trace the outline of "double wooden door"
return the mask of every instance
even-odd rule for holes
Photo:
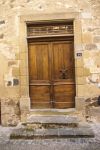
[[[30,42],[29,45],[29,50],[28,55],[29,53],[29,91],[31,102],[31,108],[36,108],[34,109],[43,108],[51,108],[62,109],[71,108],[75,107],[75,79],[74,54],[73,41],[71,40],[69,41],[64,41],[36,42]]]

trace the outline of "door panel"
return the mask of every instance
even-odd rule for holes
[[[34,108],[53,108],[62,109],[75,107],[75,71],[74,62],[73,41],[57,41],[55,42],[51,42],[29,43],[29,89],[31,101],[31,107]]]
[[[62,85],[60,81],[60,85],[56,85],[55,88],[55,93],[60,93],[58,94],[63,93],[70,94],[71,92],[71,94],[76,92],[74,91],[75,85],[71,84],[72,83],[64,85],[62,82]],[[63,85],[63,89],[62,87]]]
[[[74,108],[75,106],[75,104],[73,103],[65,103],[61,102],[59,103],[55,103],[55,108],[57,109],[61,109]]]
[[[55,108],[62,108],[62,109],[70,107],[74,107],[75,105],[75,99],[74,101],[75,95],[75,90],[74,67],[74,57],[73,46],[73,42],[71,41],[66,41],[62,42],[56,42],[52,44],[53,54],[53,75],[54,91],[54,102]]]
[[[72,107],[75,107],[75,103],[74,100],[75,96],[75,92],[74,88],[75,90],[75,85],[73,84],[69,84],[65,85],[62,84],[58,85],[54,87],[55,97],[55,107],[58,106],[58,103],[62,105],[58,107],[60,107],[60,108],[64,109],[70,107],[68,106]]]
[[[32,81],[30,80],[49,80],[49,56],[48,58],[49,45],[44,43],[45,44],[41,43],[39,44],[30,44],[29,47],[29,68],[30,82]]]
[[[50,71],[49,66],[49,44],[47,43],[37,43],[39,44],[30,43],[29,46],[29,80],[30,78],[29,83],[29,91],[31,102],[31,107],[34,108],[42,108],[51,107],[50,104],[50,90],[49,77],[50,79],[49,74],[50,74],[49,71]]]
[[[36,108],[34,107],[38,108],[43,107],[44,108],[48,105],[50,108],[52,106],[49,106],[50,104],[50,89],[48,85],[33,85],[31,86],[30,87],[30,95],[32,108]]]
[[[73,54],[74,56],[73,47],[73,42],[71,41],[67,42],[59,42],[53,43],[53,78],[54,80],[59,79],[64,79],[62,78],[67,79],[74,80],[74,58]],[[63,75],[64,73],[65,72],[65,77],[63,77],[64,75]]]

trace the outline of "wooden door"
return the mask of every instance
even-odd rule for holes
[[[52,66],[53,70],[52,75],[53,73],[53,85],[54,93],[53,91],[54,97],[54,107],[57,108],[70,108],[75,106],[75,76],[74,69],[75,71],[74,62],[74,53],[73,42],[71,41],[66,41],[62,42],[56,42],[52,43],[53,59],[53,64]]]
[[[70,108],[75,106],[75,82],[74,77],[75,79],[74,70],[74,61],[73,42],[71,41],[60,41],[56,42],[47,42],[29,43],[29,88],[31,103],[31,107],[34,108],[54,108],[59,109]]]

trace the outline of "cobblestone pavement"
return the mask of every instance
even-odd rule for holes
[[[91,124],[91,126],[93,129],[95,133],[95,138],[93,139],[78,139],[80,138],[76,139],[54,139],[40,140],[42,139],[36,140],[11,140],[10,141],[9,136],[13,128],[11,126],[10,128],[6,127],[0,127],[0,150],[100,150],[100,123],[94,123],[96,124]]]

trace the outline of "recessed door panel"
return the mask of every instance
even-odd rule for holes
[[[49,61],[49,44],[47,43],[30,43],[29,46],[29,90],[31,102],[31,107],[34,108],[42,108],[51,107],[50,102],[50,83],[49,85],[50,80],[50,76]]]
[[[72,41],[69,41],[65,42],[59,42],[53,43],[53,47],[52,45],[53,51],[53,79],[56,80],[64,79],[74,81],[74,58],[73,54],[74,56],[73,47],[73,43]]]
[[[31,81],[32,80],[49,80],[49,55],[48,57],[49,49],[49,45],[44,43],[45,44],[41,43],[39,45],[39,43],[37,44],[30,44],[29,47],[29,69],[30,73],[29,71],[30,77],[30,83]]]

